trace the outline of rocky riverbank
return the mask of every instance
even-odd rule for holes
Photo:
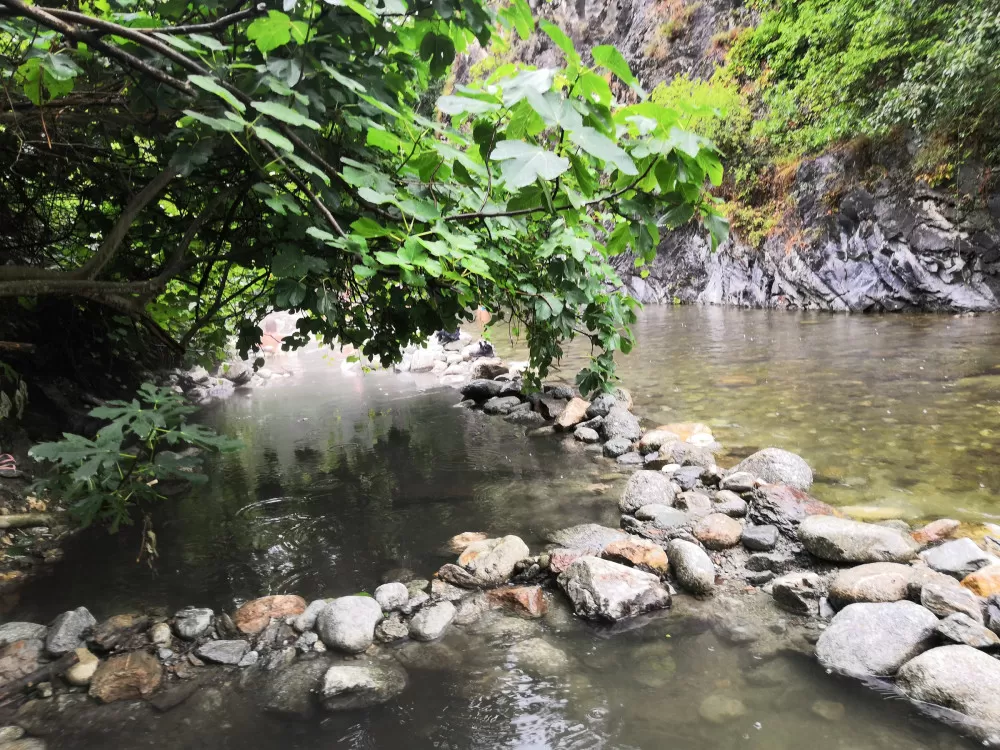
[[[621,528],[585,524],[552,531],[548,544],[535,549],[501,529],[460,534],[445,542],[456,558],[423,579],[400,575],[366,594],[350,593],[310,602],[291,593],[255,599],[230,612],[190,607],[163,618],[128,612],[99,622],[84,607],[62,614],[52,624],[5,623],[0,634],[0,748],[37,749],[67,726],[168,725],[180,705],[212,705],[220,693],[239,692],[261,711],[297,718],[385,703],[406,690],[413,670],[458,669],[468,659],[545,678],[561,673],[581,657],[551,637],[573,621],[610,634],[669,618],[710,629],[720,639],[752,654],[762,672],[786,651],[809,654],[827,668],[890,688],[983,742],[996,744],[1000,719],[996,649],[1000,644],[1000,562],[955,521],[939,520],[914,530],[900,520],[866,523],[844,518],[811,494],[813,474],[805,460],[785,451],[766,448],[728,469],[716,465],[717,443],[707,426],[696,424],[644,426],[624,388],[588,402],[564,384],[525,395],[515,369],[496,359],[462,353],[485,353],[478,342],[460,342],[463,369],[482,377],[462,382],[463,407],[525,427],[525,440],[564,440],[592,451],[595,459],[633,470],[617,500]],[[748,711],[738,698],[710,692],[700,700],[701,720],[725,724]],[[438,341],[429,371],[447,377],[447,347]],[[836,716],[844,707],[823,704],[813,711]]]

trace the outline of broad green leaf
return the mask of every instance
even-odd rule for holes
[[[372,219],[367,217],[363,217],[350,224],[353,232],[363,237],[367,238],[387,236],[391,234],[392,230],[382,226]]]
[[[729,230],[729,223],[727,219],[717,214],[712,213],[706,216],[704,220],[705,226],[709,229],[711,241],[711,249],[713,252],[728,238]]]
[[[323,170],[293,153],[289,153],[284,156],[291,161],[297,166],[304,171],[320,178],[325,184],[329,186],[331,181],[329,176]]]
[[[602,45],[593,48],[591,51],[593,58],[596,64],[612,72],[628,85],[636,84],[637,80],[633,74],[627,62],[617,48],[612,45]]]
[[[360,264],[352,267],[353,272],[358,278],[367,279],[376,275],[376,270]]]
[[[638,172],[632,159],[627,153],[612,141],[591,127],[584,127],[569,133],[570,140],[592,155],[603,161],[613,163],[623,174],[635,176]]]
[[[504,162],[502,166],[504,183],[509,190],[514,191],[531,184],[540,177],[547,180],[554,180],[570,168],[570,161],[538,146],[519,141],[504,140],[499,142],[490,156],[491,159]]]
[[[291,20],[286,14],[275,10],[269,10],[267,15],[254,20],[247,28],[247,38],[255,44],[259,51],[265,55],[273,50],[286,44],[291,40]]]
[[[336,237],[330,232],[314,227],[310,227],[306,230],[306,234],[325,242],[331,241],[335,241]],[[293,275],[291,274],[284,274],[280,272],[275,267],[274,272],[278,275]],[[275,261],[277,264],[277,256]]]
[[[432,222],[440,217],[440,211],[432,202],[413,199],[407,199],[397,202],[398,207],[404,213],[424,222]]]
[[[254,124],[253,129],[258,137],[283,151],[290,153],[294,151],[294,147],[291,141],[281,134],[267,127]]]
[[[294,126],[305,126],[316,131],[320,129],[319,123],[307,117],[285,105],[274,101],[255,101],[251,104],[256,110],[268,116]]]
[[[204,34],[192,33],[188,37],[207,49],[214,51],[223,51],[229,49],[228,45],[222,43],[213,37]]]
[[[396,135],[388,131],[378,128],[372,127],[368,129],[366,136],[366,144],[377,147],[394,154],[398,153],[402,143]]]
[[[235,133],[243,130],[244,126],[230,119],[213,117],[191,110],[183,110],[184,114],[218,131]]]
[[[521,39],[527,41],[534,30],[534,22],[530,8],[525,0],[513,0],[507,11],[508,15]]]
[[[372,25],[377,25],[378,21],[377,17],[367,8],[361,3],[356,0],[323,0],[332,5],[347,7],[353,11]]]
[[[192,84],[210,93],[214,94],[224,100],[240,113],[245,113],[246,109],[245,105],[240,101],[229,91],[224,88],[211,78],[200,75],[190,75],[187,80]]]
[[[574,130],[582,127],[582,117],[569,100],[563,98],[558,92],[550,91],[540,94],[535,91],[529,91],[526,98],[533,110],[549,125],[555,125],[567,130]]]
[[[439,110],[445,114],[450,115],[455,115],[467,113],[472,114],[482,114],[500,109],[498,104],[467,97],[451,95],[446,95],[438,98],[436,105]]]
[[[324,70],[335,80],[343,85],[347,89],[358,92],[364,92],[366,89],[362,84],[348,77],[343,75],[339,72],[331,65],[323,60],[322,65]]]
[[[543,69],[522,71],[512,78],[498,82],[503,90],[503,104],[509,107],[524,99],[532,91],[539,94],[543,94],[551,89],[554,81],[555,71],[549,68],[541,68]]]
[[[556,25],[546,20],[541,20],[538,25],[544,33],[549,37],[566,56],[567,60],[571,63],[579,65],[581,60],[571,39]]]
[[[453,61],[456,53],[454,42],[449,37],[433,32],[428,32],[420,43],[420,57],[429,63],[431,75],[437,77],[445,73]]]

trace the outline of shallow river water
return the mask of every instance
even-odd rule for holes
[[[188,604],[230,611],[240,601],[270,593],[298,593],[308,599],[371,591],[404,567],[424,578],[453,557],[441,549],[451,535],[470,530],[519,535],[536,551],[550,530],[590,521],[617,526],[616,500],[624,478],[612,462],[596,459],[571,440],[523,437],[523,429],[455,406],[458,394],[429,380],[383,373],[344,376],[337,359],[314,351],[272,363],[291,374],[211,409],[203,417],[246,445],[213,465],[209,484],[166,506],[156,522],[160,556],[153,568],[134,562],[140,544],[134,530],[98,542],[83,536],[50,575],[27,590],[9,618],[47,621],[58,612],[85,604],[98,618],[132,610],[168,614]],[[971,747],[906,704],[849,681],[831,678],[809,657],[770,657],[759,648],[729,645],[680,611],[615,635],[576,621],[556,602],[540,623],[493,619],[416,650],[406,659],[411,683],[399,699],[374,710],[292,721],[264,714],[239,690],[208,691],[157,719],[108,722],[49,739],[52,747],[271,748],[604,748],[931,749]],[[647,310],[637,327],[640,345],[621,365],[621,376],[636,398],[636,411],[651,422],[706,421],[725,448],[723,466],[762,446],[778,445],[802,454],[818,473],[813,493],[824,501],[915,520],[947,515],[974,522],[999,516],[1000,468],[995,460],[1000,428],[1000,319],[915,316],[851,317],[684,307]],[[542,637],[566,654],[566,663],[540,673],[510,656],[509,644],[526,637]],[[719,725],[703,719],[698,710],[707,697],[743,702],[743,714]],[[563,363],[567,378],[580,361],[575,349]],[[503,352],[516,356],[518,347],[498,341]]]

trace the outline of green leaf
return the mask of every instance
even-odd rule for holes
[[[514,0],[506,11],[518,34],[523,40],[527,41],[530,37],[534,30],[534,22],[530,8],[525,0]]]
[[[229,46],[220,42],[216,39],[210,36],[196,33],[192,33],[188,37],[207,49],[214,51],[224,51],[230,48]],[[166,37],[171,35],[162,35]]]
[[[729,233],[729,223],[727,219],[717,214],[711,213],[704,218],[704,224],[709,229],[711,241],[711,249],[713,253],[728,237]]]
[[[445,114],[450,115],[457,115],[466,113],[473,114],[482,114],[500,109],[498,104],[467,97],[451,95],[446,95],[438,98],[436,105],[439,110]]]
[[[603,45],[595,47],[591,50],[592,56],[596,64],[610,71],[620,78],[621,80],[630,85],[636,84],[637,80],[633,74],[627,62],[615,46],[611,45]]]
[[[592,197],[597,187],[597,179],[583,159],[575,154],[569,154],[573,176],[576,178],[578,188],[586,197]]]
[[[368,129],[366,136],[366,144],[377,147],[394,154],[398,154],[401,146],[401,141],[396,135],[388,131],[374,127]]]
[[[559,27],[546,20],[542,20],[538,23],[541,29],[556,45],[566,56],[568,62],[579,65],[581,61],[580,55],[578,54],[572,41]]]
[[[255,101],[251,104],[256,110],[268,116],[294,126],[305,126],[316,131],[320,129],[319,123],[307,117],[285,105],[274,101]]]
[[[229,119],[212,117],[192,110],[183,110],[184,114],[218,131],[235,133],[243,130],[245,126],[233,121]]]
[[[367,279],[375,276],[377,272],[373,269],[363,265],[354,265],[352,269],[354,273],[358,278]]]
[[[347,89],[357,92],[363,92],[367,89],[360,83],[339,73],[334,67],[323,60],[322,65],[324,70],[335,80],[343,85]]]
[[[549,68],[541,68],[543,69],[523,71],[511,78],[498,82],[503,90],[503,102],[505,106],[511,106],[528,96],[529,92],[543,94],[551,89],[554,81],[555,71]]]
[[[502,161],[503,179],[508,190],[515,191],[532,183],[540,177],[547,180],[554,180],[570,168],[570,161],[538,146],[519,141],[505,140],[499,142],[490,156],[493,160]]]
[[[419,51],[422,59],[429,62],[431,75],[437,77],[445,73],[455,58],[455,47],[453,42],[449,37],[433,32],[428,32],[421,42]]]
[[[246,109],[245,105],[241,102],[229,91],[224,88],[211,78],[200,75],[190,75],[187,80],[192,84],[200,88],[221,98],[240,113],[245,113]]]
[[[432,222],[440,217],[440,211],[432,202],[412,199],[405,199],[396,203],[400,209],[404,213],[424,222]]]
[[[356,0],[325,0],[334,5],[341,5],[350,9],[373,26],[378,24],[378,20],[376,16],[361,3]]]
[[[297,166],[304,171],[320,178],[325,184],[329,186],[331,181],[329,176],[323,170],[293,153],[288,153],[284,157],[291,161]]]
[[[258,137],[283,151],[291,153],[295,150],[292,142],[283,135],[267,127],[255,124],[253,127],[254,132]]]
[[[363,217],[351,223],[351,227],[354,233],[366,238],[387,236],[391,234],[392,230],[382,226],[372,219],[367,217]]]
[[[569,133],[570,140],[581,147],[585,151],[603,161],[613,163],[623,174],[635,176],[638,172],[632,159],[627,153],[607,137],[590,127],[583,127],[575,131]]]
[[[260,52],[265,55],[271,51],[288,43],[291,39],[291,21],[287,15],[279,11],[269,10],[267,16],[258,18],[251,23],[247,29],[247,38],[254,43]]]

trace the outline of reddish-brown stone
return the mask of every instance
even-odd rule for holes
[[[743,526],[735,519],[721,513],[713,513],[699,520],[692,530],[693,535],[707,548],[713,550],[720,550],[729,548],[738,545],[742,536]]]
[[[574,561],[587,554],[587,550],[581,550],[560,548],[554,550],[549,553],[549,569],[553,574],[558,575],[564,572]]]
[[[1000,564],[993,564],[979,570],[967,576],[961,581],[961,585],[976,594],[982,597],[989,597],[996,594],[1000,594]]]
[[[639,538],[630,538],[612,542],[603,549],[601,556],[612,561],[625,564],[660,575],[665,575],[668,571],[669,564],[665,551],[658,545],[648,540]]]
[[[543,616],[547,610],[547,605],[541,587],[537,586],[521,586],[517,587],[496,589],[487,592],[487,597],[490,602],[504,606],[518,614],[534,618]]]
[[[482,541],[487,539],[488,535],[482,532],[463,532],[452,537],[447,543],[448,549],[456,554],[461,554],[472,542]]]
[[[938,519],[913,532],[912,536],[915,541],[922,546],[943,540],[951,536],[955,530],[957,530],[961,524],[958,520],[950,519]]]
[[[109,703],[121,700],[134,700],[146,698],[158,688],[162,679],[162,667],[155,657],[144,651],[138,651],[111,657],[100,664],[91,681],[89,692],[91,696],[104,703]]]
[[[302,597],[295,595],[274,595],[253,600],[242,605],[233,616],[233,622],[242,633],[249,634],[255,634],[264,630],[269,625],[271,618],[294,616],[301,614],[306,609],[307,603]]]
[[[573,397],[566,405],[564,409],[556,419],[555,426],[557,430],[568,430],[586,419],[586,413],[589,406],[590,402],[578,397]]]

